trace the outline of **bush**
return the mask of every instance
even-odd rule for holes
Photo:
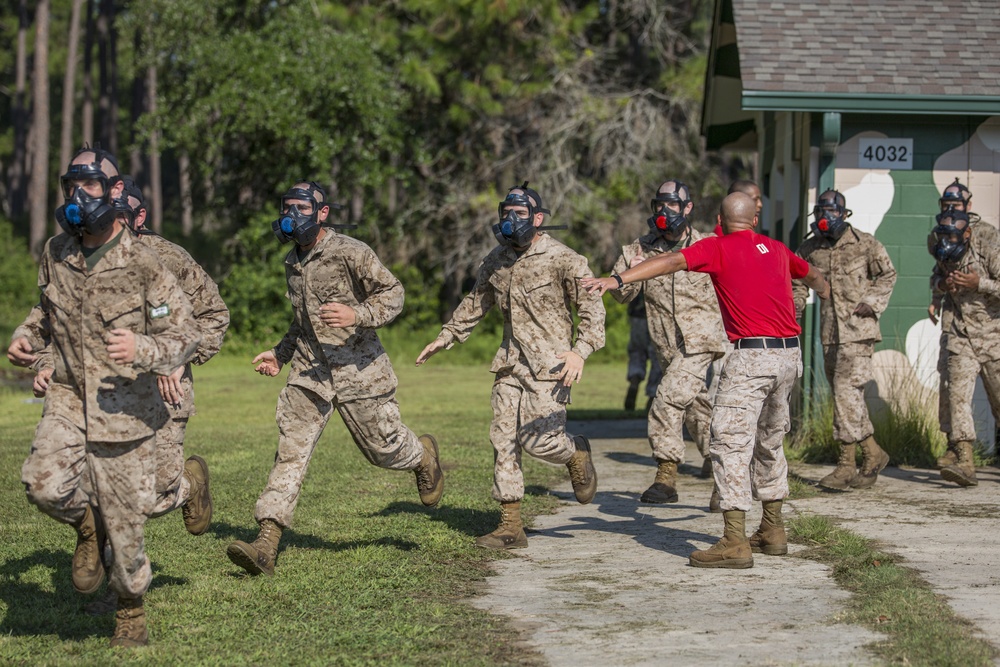
[[[38,267],[32,259],[25,239],[15,237],[11,223],[4,218],[0,218],[0,285],[3,285],[3,292],[0,298],[0,333],[3,337],[2,341],[8,341],[12,332],[24,319],[32,307],[38,302],[39,294],[37,283]]]

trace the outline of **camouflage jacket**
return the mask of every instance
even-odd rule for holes
[[[633,300],[642,289],[645,293],[646,311],[650,335],[661,357],[661,363],[666,364],[673,353],[683,344],[685,351],[690,354],[713,352],[718,359],[725,353],[726,338],[718,302],[711,278],[708,274],[682,271],[676,273],[651,279],[642,283],[631,283],[611,292],[613,298],[622,303]],[[659,234],[649,234],[624,247],[614,267],[614,273],[618,274],[628,269],[633,258],[640,253],[646,259],[671,251],[664,239]],[[709,236],[692,228],[690,236],[675,247],[680,249]]]
[[[881,340],[879,318],[887,307],[897,276],[896,271],[883,245],[872,235],[850,226],[837,243],[831,246],[826,239],[818,235],[807,238],[798,249],[797,254],[822,272],[830,282],[831,297],[821,302],[821,341],[823,345],[863,342],[876,342]],[[793,294],[797,314],[803,311],[809,290],[805,284],[797,280],[793,284]],[[875,318],[855,316],[854,311],[861,302],[868,304],[876,314]]]
[[[400,282],[380,261],[373,251],[362,242],[327,229],[317,245],[302,257],[297,245],[291,249],[285,259],[288,298],[293,305],[293,320],[284,338],[273,350],[280,364],[292,363],[287,384],[305,387],[330,400],[346,401],[383,395],[395,390],[397,383],[389,358],[374,330],[389,323],[402,311],[405,291]],[[350,306],[356,314],[356,324],[345,328],[332,328],[320,320],[320,306],[332,302]]]
[[[977,238],[975,232],[970,241],[968,250],[957,264],[945,266],[937,262],[932,272],[931,285],[936,294],[942,294],[942,320],[943,332],[947,338],[947,349],[951,352],[961,352],[961,341],[953,341],[954,337],[967,339],[980,360],[991,360],[1000,358],[1000,254],[996,246]],[[943,291],[945,277],[952,269],[964,272],[976,271],[980,279],[977,291],[960,289],[952,293]]]
[[[15,331],[14,338],[25,336],[36,350],[51,344],[52,380],[46,397],[45,412],[63,412],[72,422],[85,424],[88,441],[125,442],[150,436],[167,421],[167,412],[159,395],[154,374],[166,375],[192,358],[202,337],[192,318],[192,308],[174,276],[159,261],[155,254],[135,242],[125,231],[117,244],[106,252],[93,269],[89,271],[78,240],[64,233],[47,241],[40,263],[38,283],[42,291],[40,302],[27,321]],[[108,356],[105,342],[111,329],[128,329],[136,334],[136,352],[133,364],[120,366]]]
[[[982,252],[1000,252],[1000,231],[988,223],[981,221],[978,215],[972,213],[969,218],[975,220],[971,223],[972,237],[975,241],[978,248],[987,249]],[[952,325],[952,311],[943,309],[943,298],[945,293],[943,289],[938,289],[936,285],[939,273],[935,272],[931,277],[932,303],[941,322],[942,334],[946,336]]]
[[[193,379],[190,363],[201,365],[213,357],[220,350],[229,322],[229,312],[219,293],[217,285],[204,269],[181,247],[154,233],[144,232],[137,236],[139,244],[152,250],[168,270],[175,276],[193,308],[193,317],[202,337],[195,355],[186,367],[180,381],[184,394],[184,401],[178,408],[168,404],[167,408],[172,418],[189,418],[195,414]],[[40,360],[34,367],[38,370],[52,366],[47,347],[40,356]]]
[[[523,357],[534,377],[539,380],[556,380],[564,363],[557,355],[571,350],[585,360],[605,343],[603,300],[599,297],[590,295],[580,286],[579,279],[593,276],[585,258],[543,232],[520,257],[512,248],[499,246],[489,253],[480,267],[474,287],[458,306],[449,322],[445,324],[437,339],[449,346],[466,341],[472,330],[494,305],[498,306],[504,318],[503,340],[490,368],[493,373],[514,367]],[[575,305],[580,321],[574,345],[571,303]]]

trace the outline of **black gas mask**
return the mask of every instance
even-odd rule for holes
[[[938,214],[936,218],[937,224],[928,237],[928,248],[931,254],[936,260],[948,264],[957,264],[968,250],[968,244],[965,233],[969,226],[969,218],[967,213],[951,209]]]
[[[971,192],[956,178],[954,183],[946,187],[939,200],[940,210],[947,211],[950,209],[957,209],[967,212],[968,203],[971,198]]]
[[[533,221],[537,213],[549,214],[549,211],[541,206],[541,197],[533,190],[527,189],[527,180],[522,186],[511,188],[504,200],[498,204],[498,210],[499,222],[492,226],[492,231],[500,244],[519,250],[527,248],[531,243],[539,229],[534,226]],[[528,209],[527,216],[521,217],[511,207],[523,207]],[[512,209],[505,212],[505,208]],[[513,192],[520,189],[522,192]]]
[[[834,190],[828,190],[822,194],[813,210],[813,215],[817,218],[811,225],[813,232],[823,237],[832,244],[836,244],[847,230],[849,225],[847,220],[853,212],[845,208],[846,200],[842,194]]]
[[[307,188],[296,187],[292,188],[282,196],[280,206],[281,216],[272,222],[272,229],[276,237],[283,243],[293,241],[300,246],[308,246],[315,242],[322,226],[318,219],[319,211],[329,205],[325,203],[325,191],[316,183],[310,182]],[[303,213],[296,204],[288,204],[292,200],[308,201],[312,202],[312,212],[308,214]]]
[[[137,234],[148,233],[144,227],[137,229],[135,225],[139,215],[146,207],[142,191],[130,176],[122,176],[120,180],[124,186],[121,195],[112,201],[112,206],[116,213],[125,217],[127,226],[132,232]],[[134,206],[130,203],[133,199],[137,202]]]
[[[652,233],[665,237],[678,237],[688,225],[688,221],[684,213],[690,201],[688,186],[679,181],[667,181],[675,183],[674,192],[658,193],[650,203],[653,215],[646,220]],[[672,203],[679,205],[679,210],[675,212],[667,206]]]
[[[92,164],[71,164],[66,172],[60,179],[65,203],[56,209],[55,216],[60,227],[69,234],[79,237],[85,233],[94,236],[99,236],[108,230],[115,220],[116,213],[110,199],[111,182],[101,169],[102,156],[99,152]],[[102,194],[96,197],[89,195],[77,182],[94,180],[100,182],[102,187]]]

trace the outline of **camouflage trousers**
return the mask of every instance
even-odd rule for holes
[[[962,352],[954,351],[956,341],[952,341],[952,351],[947,354],[946,366],[949,389],[948,415],[951,429],[948,440],[952,443],[976,440],[976,431],[972,405],[977,376],[981,375],[993,411],[996,415],[1000,406],[1000,359],[979,360],[966,339],[959,339]]]
[[[187,478],[183,476],[185,458],[183,444],[188,418],[174,418],[168,420],[165,426],[156,432],[156,501],[151,517],[159,517],[181,507],[188,499],[190,492],[190,484]]]
[[[498,372],[494,382],[491,401],[493,412],[490,434],[495,456],[492,497],[499,502],[521,501],[525,492],[521,464],[522,451],[550,463],[565,465],[576,451],[572,436],[566,432],[566,406],[570,401],[570,388],[562,386],[558,381],[537,381],[526,366],[519,364],[512,369]]]
[[[874,342],[824,345],[824,361],[826,378],[830,386],[834,405],[833,426],[833,438],[843,443],[853,443],[862,441],[874,432],[864,395],[865,384],[873,380],[872,358],[874,351]]]
[[[419,465],[424,449],[413,432],[403,424],[394,392],[381,396],[336,403],[328,401],[309,389],[288,384],[278,397],[276,416],[279,432],[278,451],[266,485],[256,504],[255,519],[259,522],[269,518],[285,528],[290,527],[305,475],[316,445],[334,409],[340,414],[355,443],[371,464],[391,470],[413,470]]]
[[[645,394],[649,397],[655,396],[663,374],[655,349],[649,334],[647,320],[643,318],[630,317],[630,338],[627,346],[628,358],[627,380],[637,379],[641,381],[646,378]],[[647,380],[647,362],[649,367]]]
[[[656,460],[682,462],[684,458],[683,428],[685,424],[703,456],[708,456],[710,423],[712,407],[706,384],[706,376],[715,355],[711,353],[687,354],[682,346],[674,351],[666,364],[664,374],[648,415],[649,442]]]
[[[784,436],[790,428],[789,399],[792,388],[802,371],[800,348],[782,349],[736,349],[729,356],[721,374],[719,388],[712,414],[710,451],[713,463],[714,480],[719,489],[722,510],[749,510],[754,499],[765,501],[783,499],[788,495],[787,466],[782,446]]]
[[[110,588],[123,597],[138,597],[144,594],[151,581],[150,562],[144,551],[144,525],[156,501],[155,437],[126,442],[105,443],[87,441],[82,414],[77,421],[65,415],[46,413],[38,425],[30,454],[22,466],[22,480],[29,500],[45,513],[61,522],[78,525],[83,518],[88,503],[94,507],[97,520],[102,521],[112,555],[108,576]]]

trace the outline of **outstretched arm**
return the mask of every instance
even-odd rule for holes
[[[820,298],[825,300],[829,298],[830,294],[830,286],[827,280],[821,271],[814,266],[810,265],[808,274],[802,280],[807,286],[814,290]]]
[[[597,293],[602,294],[610,289],[615,289],[619,287],[618,280],[620,279],[623,285],[648,280],[655,277],[671,274],[687,269],[687,260],[682,253],[669,252],[646,260],[618,275],[617,279],[613,276],[605,278],[588,278],[581,280],[581,285],[590,293]]]

